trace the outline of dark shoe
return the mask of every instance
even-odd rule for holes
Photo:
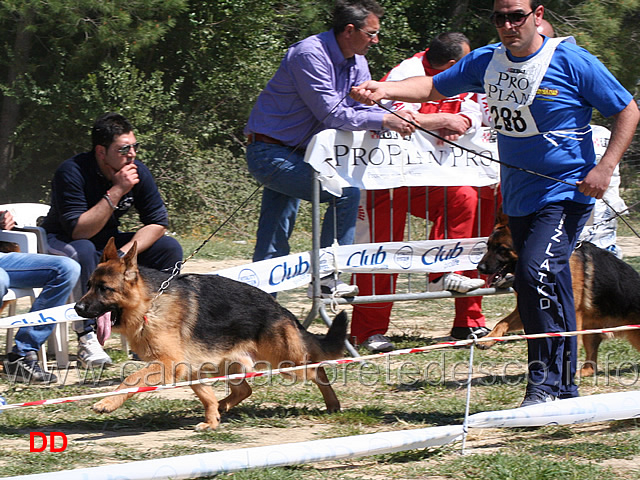
[[[541,390],[533,390],[527,389],[525,396],[520,406],[520,407],[524,407],[537,404],[544,403],[552,402],[556,400],[556,397],[548,393]]]
[[[4,370],[10,382],[33,383],[42,383],[47,384],[57,382],[57,377],[52,373],[43,371],[39,364],[36,351],[30,351],[23,357],[10,352],[7,359],[4,362]]]
[[[474,334],[476,338],[481,338],[486,336],[490,331],[487,327],[453,327],[450,334],[454,339],[461,340],[471,339]]]
[[[562,399],[577,398],[580,396],[578,392],[562,392],[558,395],[557,399],[559,400]]]

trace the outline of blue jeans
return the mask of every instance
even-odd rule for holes
[[[581,231],[589,217],[593,206],[569,201],[546,205],[536,213],[523,217],[510,217],[509,221],[515,249],[519,257],[516,266],[514,288],[518,294],[518,307],[526,334],[571,331],[576,331],[576,319],[569,260]],[[571,397],[579,395],[574,380],[577,363],[577,337],[554,337],[528,340],[528,378],[529,388],[541,390],[554,396]]]
[[[7,288],[42,288],[41,292],[33,304],[31,312],[62,305],[66,303],[80,275],[80,266],[71,259],[51,255],[22,253],[0,254],[0,295],[4,296],[7,292]],[[23,357],[28,351],[37,351],[55,328],[55,324],[20,328],[15,336],[15,345],[12,352]]]
[[[61,240],[53,234],[48,235],[49,252],[53,254],[71,258],[81,265],[80,279],[74,291],[74,295],[77,302],[87,291],[87,285],[91,275],[99,263],[105,245],[96,245],[90,240],[85,239],[72,241],[67,243]],[[183,255],[181,246],[175,238],[168,236],[162,236],[148,249],[138,254],[138,264],[150,268],[158,270],[168,270],[170,274],[176,263],[182,261]],[[74,322],[74,330],[80,335],[94,331],[95,319]],[[119,233],[114,235],[116,245],[118,248],[128,242],[134,236],[133,232]]]
[[[313,168],[304,161],[304,149],[295,150],[291,147],[265,143],[257,141],[247,146],[246,155],[249,171],[264,186],[261,210],[253,259],[257,261],[290,254],[289,239],[294,227],[300,199],[312,201]],[[320,195],[320,202],[332,202],[335,208],[329,205],[323,221],[320,242],[320,247],[328,247],[333,243],[335,226],[335,237],[340,245],[349,245],[353,243],[360,195],[358,187],[343,188],[342,197],[336,197],[323,190]]]

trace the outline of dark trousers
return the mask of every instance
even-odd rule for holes
[[[76,240],[68,243],[60,240],[53,234],[48,234],[49,253],[71,257],[81,265],[81,274],[74,291],[74,296],[76,301],[86,293],[88,280],[100,261],[104,246],[96,246],[91,240]],[[182,249],[179,243],[174,237],[162,236],[150,248],[138,254],[138,264],[149,268],[172,271],[177,262],[182,261],[183,255]],[[74,323],[74,328],[79,335],[94,331],[95,319],[90,319]],[[133,231],[114,234],[116,247],[120,247],[127,243],[133,236]]]
[[[523,217],[510,217],[509,221],[515,249],[519,256],[516,268],[514,287],[518,294],[518,307],[526,334],[571,331],[577,330],[569,261],[579,235],[590,215],[593,206],[564,200],[563,202],[546,205],[539,212]],[[552,395],[566,398],[579,395],[574,379],[577,365],[577,337],[551,337],[528,340],[528,388],[542,390]]]

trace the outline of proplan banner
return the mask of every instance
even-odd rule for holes
[[[471,152],[444,143],[440,146],[436,138],[418,130],[409,137],[402,137],[395,132],[358,131],[354,132],[330,129],[321,132],[314,136],[306,150],[305,160],[318,172],[323,189],[339,197],[343,187],[353,186],[366,190],[385,189],[403,186],[459,186],[463,185],[484,186],[499,183],[499,164],[485,157],[498,159],[496,136],[489,128],[481,128],[474,133],[461,136],[456,143],[473,151]]]

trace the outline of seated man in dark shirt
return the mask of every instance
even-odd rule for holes
[[[149,169],[136,158],[139,148],[132,126],[124,116],[114,113],[107,113],[97,119],[92,130],[93,150],[78,154],[67,160],[58,168],[52,181],[51,208],[42,225],[47,230],[50,253],[69,256],[81,264],[81,277],[74,292],[78,300],[85,292],[88,279],[98,263],[103,250],[110,237],[114,237],[119,251],[124,254],[137,242],[138,264],[159,270],[171,269],[183,259],[181,245],[173,238],[165,235],[168,224],[168,213]],[[95,320],[86,320],[75,325],[79,338],[78,358],[84,366],[93,366],[111,363],[111,359],[102,349],[95,334]],[[133,206],[139,214],[142,227],[135,232],[119,232],[120,218]]]

